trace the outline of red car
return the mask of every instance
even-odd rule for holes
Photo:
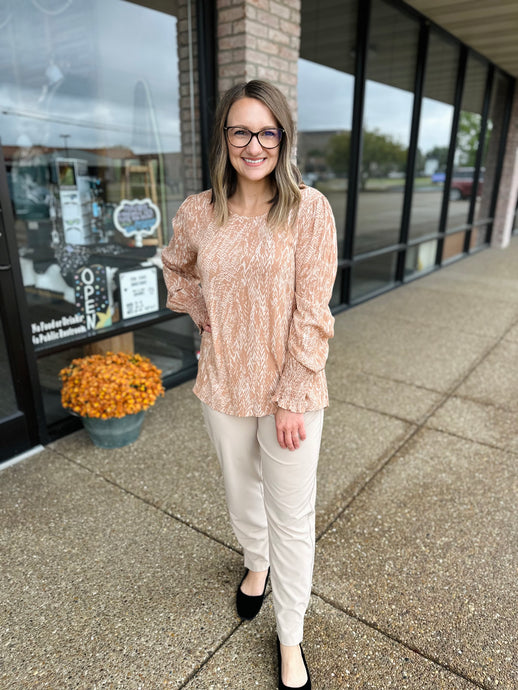
[[[467,167],[465,168],[459,168],[453,171],[452,179],[450,189],[450,200],[456,201],[470,198],[472,192],[473,186],[474,168]],[[480,173],[477,192],[477,196],[481,196],[484,177],[484,169],[482,169]]]

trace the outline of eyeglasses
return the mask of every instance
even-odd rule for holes
[[[244,148],[250,143],[253,137],[257,137],[258,142],[263,148],[270,149],[276,148],[280,145],[284,131],[282,128],[266,128],[256,132],[251,132],[250,130],[240,127],[229,127],[223,127],[226,132],[229,143],[233,146],[239,148]]]

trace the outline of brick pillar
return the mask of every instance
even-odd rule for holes
[[[505,248],[509,244],[512,232],[513,220],[518,198],[518,84],[515,92],[504,160],[494,220],[491,246]]]
[[[197,44],[196,17],[196,4],[191,0],[179,0],[178,7],[178,25],[177,29],[178,45],[180,96],[180,120],[183,181],[183,196],[198,192],[202,186],[201,155],[201,145],[199,129],[198,55]]]
[[[217,25],[218,85],[220,94],[236,83],[253,79],[266,79],[281,89],[286,96],[294,116],[296,116],[297,100],[297,64],[299,55],[301,18],[300,11],[301,0],[217,0]]]

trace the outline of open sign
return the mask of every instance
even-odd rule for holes
[[[86,329],[93,330],[105,327],[111,325],[111,311],[109,301],[107,285],[106,271],[104,267],[100,265],[82,267],[74,276],[75,288],[76,306],[80,312],[84,313]]]

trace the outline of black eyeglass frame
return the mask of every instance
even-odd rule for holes
[[[244,148],[249,145],[255,135],[260,146],[265,149],[270,150],[277,148],[281,145],[285,131],[283,128],[277,127],[267,127],[260,130],[256,132],[253,132],[244,127],[234,126],[224,126],[224,130],[227,136],[227,139],[232,146],[236,148]],[[228,136],[228,129],[240,129],[249,132],[250,137],[246,144],[240,145],[236,145],[229,141]],[[267,131],[271,131],[274,130],[280,133],[279,142],[274,146],[264,146],[259,139],[259,134]]]

